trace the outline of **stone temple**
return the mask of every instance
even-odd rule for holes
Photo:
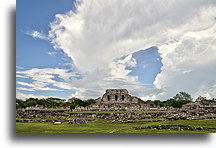
[[[147,110],[147,105],[140,102],[141,99],[138,98],[134,96],[129,95],[128,91],[125,89],[107,89],[104,95],[96,100],[96,103],[86,107],[76,107],[75,110],[78,111],[116,111],[128,111],[143,110]]]
[[[101,99],[100,97],[97,101],[97,102],[106,103],[104,104],[120,103],[130,103],[128,104],[135,103],[139,103],[139,99],[137,97],[133,97],[129,95],[127,90],[125,89],[107,89],[105,94],[104,94]]]

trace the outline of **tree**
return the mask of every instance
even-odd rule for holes
[[[159,100],[154,100],[154,104],[157,106],[163,106],[162,102]]]
[[[196,100],[197,101],[202,101],[207,100],[206,97],[199,96]]]
[[[169,100],[163,102],[163,105],[166,106],[170,106],[178,108],[179,108],[183,107],[181,106],[188,103],[192,101],[192,99],[191,95],[185,92],[180,92],[173,97],[174,98],[168,99]]]
[[[178,92],[180,93],[176,94],[177,95],[173,97],[173,99],[178,100],[187,100],[192,101],[192,99],[191,95],[185,92]]]
[[[188,100],[178,100],[171,98],[173,99],[168,99],[168,100],[163,102],[163,105],[166,106],[171,106],[177,108],[181,108],[182,106],[183,105],[188,103],[192,101]]]
[[[76,98],[72,98],[68,100],[68,102],[76,104],[79,106],[84,106],[85,105],[83,100]]]
[[[155,105],[154,101],[150,100],[147,100],[146,103],[147,104],[151,107],[155,107]]]
[[[18,108],[22,108],[23,100],[19,99],[16,98],[16,106],[17,110]]]
[[[78,104],[72,103],[70,105],[70,109],[75,109],[75,108],[77,105]]]
[[[94,99],[89,99],[84,101],[84,106],[88,106],[96,102]]]

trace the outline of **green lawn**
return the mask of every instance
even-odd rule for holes
[[[144,119],[138,119],[134,121],[146,121],[159,120],[168,120],[166,118],[160,117],[156,117],[158,118],[154,118]]]
[[[118,121],[113,122],[109,120],[104,120],[100,119],[100,120],[91,121],[86,124],[72,124],[64,123],[60,125],[54,125],[51,123],[25,123],[17,122],[16,125],[16,132],[19,133],[216,133],[216,121],[215,119],[195,120],[183,120],[169,121],[149,122],[141,123],[143,122],[131,123],[126,123],[116,122]],[[161,129],[163,130],[147,129],[140,129],[138,130],[133,127],[141,127],[150,126],[152,125],[188,125],[196,127],[203,127],[204,129],[205,130],[198,131],[194,131],[186,130],[182,131],[174,130],[169,130]]]

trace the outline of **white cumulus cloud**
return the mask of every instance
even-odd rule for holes
[[[83,98],[100,96],[108,87],[117,88],[127,88],[133,94],[143,98],[166,99],[179,91],[187,91],[195,96],[196,93],[207,94],[212,94],[215,89],[213,74],[214,76],[215,58],[213,52],[213,44],[215,32],[213,28],[215,21],[215,0],[152,0],[150,3],[149,0],[112,0],[106,1],[96,0],[80,1],[77,2],[76,9],[65,14],[57,14],[55,19],[51,24],[48,38],[52,42],[54,47],[62,50],[73,60],[73,64],[82,76],[82,78],[68,81],[69,83],[64,86],[76,90],[77,92],[71,95]],[[130,71],[125,68],[128,66],[136,66],[136,61],[132,59],[131,54],[138,50],[145,49],[152,46],[157,46],[161,55],[163,64],[162,71],[156,78],[154,83],[155,88],[149,89],[135,77],[129,75]],[[52,83],[51,75],[45,75],[43,81],[47,80]],[[42,38],[39,32],[33,32],[32,36]],[[44,82],[37,84],[44,86]],[[129,55],[122,59],[121,56]]]
[[[20,76],[21,73],[24,78],[30,78],[32,82],[30,83],[23,82],[21,81],[17,81],[17,84],[24,86],[26,86],[29,88],[23,87],[17,87],[18,90],[22,90],[31,91],[40,90],[42,91],[47,90],[54,91],[58,91],[62,89],[67,89],[69,90],[73,88],[69,85],[70,80],[74,78],[75,77],[80,76],[75,72],[70,72],[66,69],[59,69],[47,68],[41,69],[36,68],[32,69],[23,71],[17,71],[18,77]],[[62,81],[59,81],[55,80],[55,77],[59,79],[62,79]],[[51,88],[50,85],[51,85],[58,88]]]
[[[216,31],[215,29],[215,25],[210,28],[202,31],[193,32],[189,32],[182,36],[178,41],[174,41],[163,45],[159,47],[159,51],[161,55],[163,64],[161,73],[157,75],[154,83],[157,88],[160,89],[162,88],[168,91],[161,96],[165,97],[165,98],[173,96],[176,93],[180,91],[186,91],[193,95],[194,98],[196,98],[200,95],[207,96],[210,98],[215,97],[216,92],[215,81],[215,76],[214,78],[215,72],[216,61],[215,52],[215,35]]]
[[[37,95],[29,93],[30,94],[22,93],[21,92],[17,90],[16,93],[16,98],[19,99],[26,100],[24,99],[32,98],[36,98],[41,99],[45,98],[43,99],[51,97],[58,98],[60,97],[56,96],[50,95],[45,96],[47,95]],[[66,98],[62,98],[60,99],[64,99]]]
[[[55,21],[51,23],[51,29],[49,32],[49,36],[55,46],[62,49],[68,56],[72,58],[76,67],[82,71],[92,71],[109,65],[114,59],[124,55],[131,54],[129,53],[155,45],[159,45],[169,40],[180,36],[189,31],[203,30],[213,24],[215,15],[214,12],[215,9],[213,1],[199,0],[182,1],[176,0],[163,1],[159,0],[153,0],[150,2],[147,0],[136,1],[126,0],[112,0],[108,1],[92,0],[82,1],[75,12],[71,11],[65,14],[57,14]]]

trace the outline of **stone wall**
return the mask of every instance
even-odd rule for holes
[[[58,110],[57,111],[51,110],[17,110],[16,112],[17,122],[55,122],[53,121],[67,122],[71,124],[82,124],[98,119],[108,119],[108,120],[124,122],[124,123],[139,122],[136,120],[143,119],[152,119],[152,121],[141,121],[144,122],[155,122],[154,118],[162,117],[166,120],[189,120],[210,119],[215,119],[215,112],[211,110],[183,110],[181,109],[174,112],[126,112],[102,113],[79,113],[66,111],[62,111]]]
[[[139,104],[135,103],[137,104],[127,103],[103,103],[97,102],[99,103],[96,103],[86,107],[77,107],[73,110],[76,111],[136,111],[149,110],[149,107],[145,104]]]
[[[186,104],[182,106],[182,109],[194,110],[198,109],[209,110],[215,110],[216,106],[216,104],[214,102],[204,101],[198,101],[196,102],[191,102]]]

